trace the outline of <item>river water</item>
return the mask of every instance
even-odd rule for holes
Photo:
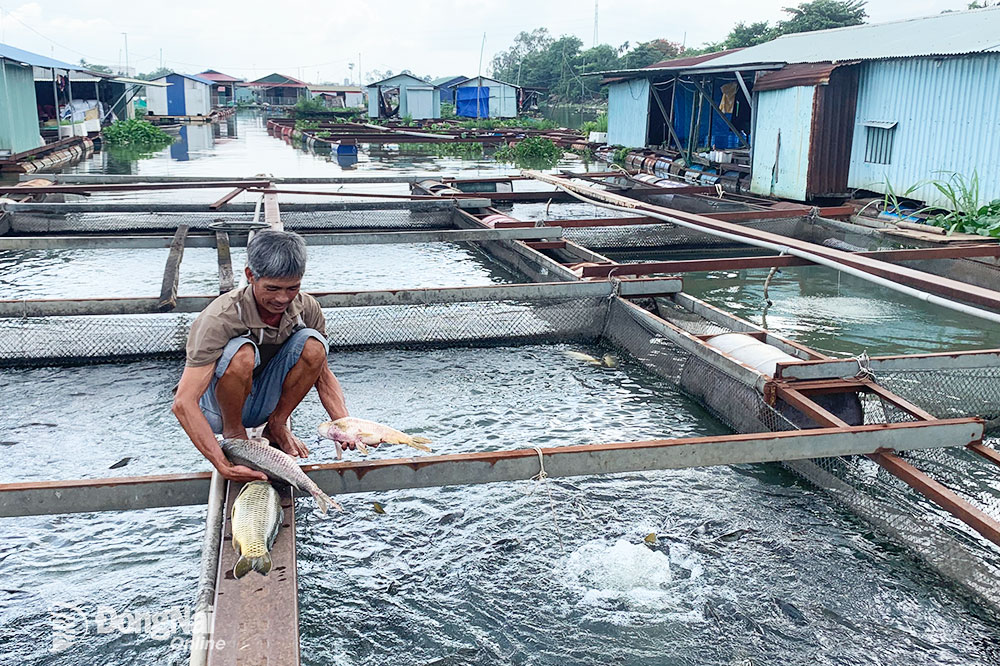
[[[323,518],[308,498],[296,501],[302,662],[319,664],[999,664],[994,618],[970,605],[935,574],[779,466],[743,466],[355,495],[341,498],[346,512]],[[352,413],[430,437],[439,453],[705,435],[727,432],[723,425],[664,380],[626,359],[615,369],[597,368],[566,357],[567,349],[600,355],[604,348],[564,344],[452,349],[360,351],[330,355]],[[4,520],[0,557],[7,581],[0,588],[0,664],[186,663],[186,649],[169,619],[192,604],[205,511],[189,508]],[[87,367],[0,370],[0,446],[6,454],[0,482],[208,470],[168,410],[180,362],[148,361]],[[999,346],[996,331],[812,267],[784,271],[772,281],[767,324],[777,331],[830,353],[887,353]],[[311,289],[344,289],[497,283],[518,280],[464,245],[444,246],[362,246],[355,255],[311,254]],[[0,257],[0,291],[7,297],[155,293],[165,252]],[[236,137],[186,152],[187,160],[166,153],[127,167],[138,173],[334,175],[344,168],[265,135],[260,116],[239,116]],[[761,273],[690,275],[684,282],[688,292],[759,322]],[[352,168],[487,173],[507,167],[422,156],[418,165],[404,166],[409,157],[365,158]],[[190,252],[182,265],[182,293],[203,293],[215,285],[211,253]],[[159,612],[161,632],[123,633],[110,619]],[[306,439],[324,416],[315,396],[309,396],[295,415],[295,430]],[[57,604],[78,632],[64,630],[54,646],[51,610]],[[111,171],[105,155],[75,168],[82,171]],[[331,445],[313,447],[314,463],[333,459]],[[385,446],[373,458],[410,454]]]

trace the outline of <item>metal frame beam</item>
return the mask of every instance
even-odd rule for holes
[[[962,447],[982,440],[984,424],[980,419],[960,419],[767,433],[667,439],[544,448],[541,453],[549,477],[583,476],[652,470],[766,462],[873,453],[889,449],[902,451],[929,448]],[[329,495],[453,485],[465,485],[530,479],[539,471],[539,455],[533,448],[365,461],[306,465],[302,467]],[[0,517],[141,509],[205,503],[212,474],[204,473],[0,484]]]
[[[551,299],[599,298],[617,294],[623,296],[646,296],[667,295],[679,292],[683,286],[679,278],[654,278],[648,279],[625,280],[614,283],[607,281],[571,281],[397,290],[378,290],[343,292],[310,292],[323,308],[399,305],[419,305],[509,300],[529,301]],[[8,300],[0,301],[0,318],[50,317],[59,316],[152,314],[157,312],[158,298],[124,298]],[[197,313],[204,309],[217,296],[179,296],[173,313]]]
[[[361,245],[448,242],[480,242],[498,240],[552,240],[560,238],[563,230],[560,226],[532,227],[524,228],[436,230],[404,231],[380,231],[318,233],[306,231],[300,233],[308,245]],[[154,249],[170,247],[173,236],[163,235],[138,235],[102,236],[42,236],[0,237],[0,250],[30,250],[122,248],[133,249],[139,248]],[[186,248],[209,248],[217,246],[216,235],[195,232],[187,235]],[[228,232],[231,246],[246,246],[247,233]]]
[[[641,201],[632,198],[582,185],[560,177],[535,171],[525,170],[523,174],[534,176],[538,181],[561,187],[595,199],[640,212],[647,211],[670,217],[700,227],[733,235],[777,245],[814,255],[860,271],[944,297],[1000,310],[1000,292],[898,265],[865,257],[859,257],[851,253],[821,245],[747,227]]]
[[[1000,367],[1000,349],[948,352],[872,357],[868,360],[868,365],[874,373],[896,370],[926,370]],[[856,359],[828,359],[820,360],[789,362],[778,362],[775,378],[798,380],[834,379],[855,376],[860,368]]]

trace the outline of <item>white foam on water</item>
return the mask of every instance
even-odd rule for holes
[[[702,605],[705,589],[700,580],[704,570],[698,555],[682,544],[670,544],[668,556],[666,549],[653,549],[644,544],[620,539],[612,543],[601,540],[586,543],[568,556],[563,567],[565,585],[580,595],[578,605],[588,609],[605,621],[621,625],[648,621],[651,613],[659,620],[692,623],[703,622]]]

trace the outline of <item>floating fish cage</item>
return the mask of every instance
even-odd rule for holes
[[[849,221],[847,210],[768,206],[704,188],[674,188],[648,184],[620,173],[543,175],[528,172],[522,177],[413,183],[412,199],[278,204],[282,189],[261,186],[257,204],[165,204],[25,201],[3,205],[0,252],[169,248],[159,296],[64,299],[21,298],[0,301],[0,366],[71,365],[181,356],[191,321],[215,296],[178,294],[185,247],[217,250],[219,294],[234,288],[239,270],[231,256],[258,227],[299,231],[311,247],[374,246],[413,244],[459,244],[506,277],[472,285],[314,292],[324,310],[331,351],[568,343],[601,346],[661,377],[703,406],[737,434],[439,455],[429,457],[306,465],[307,472],[329,495],[538,478],[752,463],[779,462],[818,487],[987,607],[1000,611],[1000,486],[996,483],[1000,454],[988,437],[1000,420],[1000,349],[835,359],[684,293],[684,272],[808,264],[821,259],[954,301],[980,314],[999,312],[997,245],[934,246],[910,235],[890,237]],[[226,505],[236,493],[208,473],[0,485],[0,514],[4,517],[210,504],[198,607],[215,609],[214,624],[201,628],[204,637],[246,642],[248,653],[193,651],[192,663],[239,663],[252,658],[298,663],[294,517],[279,546],[290,574],[254,582],[255,592],[224,575],[233,554],[218,544],[229,531]],[[785,248],[751,256],[694,258],[679,253],[770,244]],[[614,261],[599,252],[634,253],[640,260]],[[262,631],[285,632],[278,641],[253,638]],[[399,265],[400,284],[418,266]],[[74,186],[97,194],[103,184]],[[336,269],[311,263],[310,273]]]

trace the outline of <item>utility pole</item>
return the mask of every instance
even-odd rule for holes
[[[594,18],[593,41],[593,47],[596,47],[598,43],[598,0],[595,0],[594,7]]]
[[[122,32],[124,37],[125,57],[125,75],[129,77],[129,64],[128,51],[127,36],[127,32]]]

